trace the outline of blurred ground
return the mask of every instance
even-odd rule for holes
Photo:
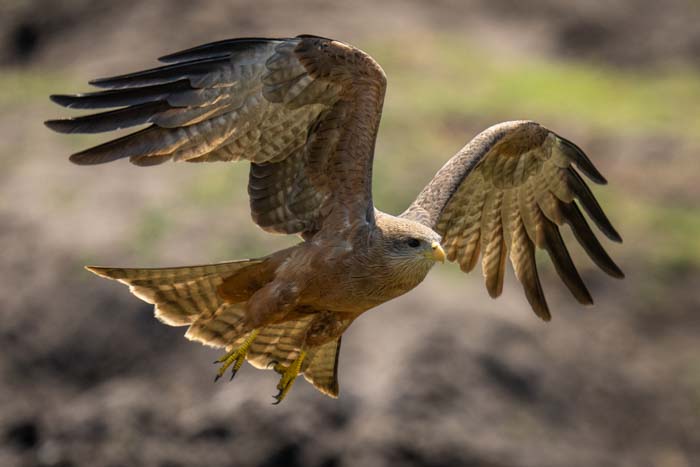
[[[5,466],[384,466],[637,466],[688,467],[700,465],[700,217],[697,155],[700,148],[700,3],[693,1],[486,1],[388,2],[176,1],[123,2],[7,0],[0,5],[0,304],[3,321],[0,331],[0,465]],[[123,286],[96,279],[80,267],[87,263],[152,266],[210,262],[265,254],[295,240],[264,234],[248,221],[245,165],[171,165],[144,170],[122,163],[88,168],[69,165],[66,156],[96,139],[54,135],[41,125],[44,119],[66,114],[48,102],[48,93],[87,90],[86,79],[152,65],[158,55],[202,42],[245,35],[286,36],[302,32],[335,37],[361,46],[383,65],[390,82],[377,150],[375,188],[377,205],[390,212],[400,212],[440,165],[478,131],[498,121],[527,118],[539,121],[582,145],[611,184],[595,191],[626,243],[606,246],[628,275],[622,283],[605,277],[574,247],[572,252],[596,300],[596,308],[580,309],[544,261],[542,276],[555,320],[544,325],[531,313],[511,273],[502,298],[489,300],[478,272],[465,277],[449,266],[439,267],[419,289],[360,318],[345,335],[340,361],[341,398],[329,400],[300,380],[282,406],[271,407],[275,376],[246,367],[233,384],[212,384],[216,351],[185,341],[182,329],[165,327],[152,319],[150,307],[130,296]],[[399,176],[411,181],[397,187]]]

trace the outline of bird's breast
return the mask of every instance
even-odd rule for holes
[[[330,268],[326,271],[317,271],[317,280],[309,295],[312,299],[314,308],[343,312],[361,313],[406,293],[418,285],[424,278],[427,272],[420,274],[387,274],[387,270],[378,270],[365,264],[358,267],[346,262]]]
[[[300,304],[306,305],[314,309],[341,312],[361,313],[408,292],[421,282],[431,267],[398,267],[388,262],[384,256],[374,253],[362,245],[355,244],[353,248],[342,248],[334,242],[317,242],[299,245],[298,250],[285,265],[282,276],[296,277],[298,281],[304,283]]]

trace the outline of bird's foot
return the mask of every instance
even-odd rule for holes
[[[233,364],[230,380],[232,380],[244,362],[250,346],[258,335],[259,330],[253,330],[245,340],[242,345],[219,358],[213,363],[222,363],[218,371],[214,381],[218,381],[224,374],[229,367]]]
[[[296,359],[287,367],[284,366],[275,361],[271,362],[273,366],[273,370],[280,374],[281,376],[280,380],[277,385],[278,393],[273,397],[277,400],[272,405],[278,405],[285,397],[291,388],[296,378],[299,374],[302,364],[306,356],[306,351],[301,351]]]

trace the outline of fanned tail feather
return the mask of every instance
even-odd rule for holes
[[[155,305],[155,316],[164,323],[173,326],[185,326],[217,315],[228,316],[234,304],[225,302],[218,290],[225,280],[264,264],[265,260],[256,259],[235,261],[206,265],[171,268],[130,268],[86,267],[92,272],[102,277],[119,281],[129,287],[131,292],[142,300]]]
[[[153,269],[97,267],[86,267],[92,272],[102,277],[119,281],[130,287],[131,292],[142,300],[155,305],[155,316],[164,323],[173,326],[189,326],[185,336],[189,339],[213,347],[224,347],[230,350],[241,346],[250,332],[245,327],[247,301],[253,293],[271,279],[276,262],[268,259],[243,260],[209,265]],[[287,367],[297,357],[308,326],[315,315],[309,314],[288,321],[273,324],[260,329],[258,335],[251,345],[246,358],[254,367],[265,369],[273,360]],[[337,357],[340,346],[340,337],[317,348],[310,349],[301,370],[307,380],[322,393],[334,397],[338,396]]]

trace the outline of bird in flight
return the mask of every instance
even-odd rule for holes
[[[436,262],[452,261],[469,273],[480,260],[489,296],[501,295],[507,257],[535,314],[546,322],[551,316],[536,269],[535,249],[545,249],[562,281],[582,305],[593,301],[572,261],[558,229],[566,223],[591,259],[605,272],[620,279],[624,275],[602,247],[580,208],[611,241],[622,241],[580,174],[601,185],[607,182],[578,146],[533,121],[515,121],[496,124],[476,136],[444,165],[404,212],[396,217],[375,208],[371,190],[373,157],[387,81],[381,66],[363,51],[343,42],[306,34],[289,39],[243,38],[210,43],[159,58],[166,64],[157,68],[91,81],[92,85],[106,90],[82,94],[50,96],[55,103],[73,109],[115,109],[77,117],[47,121],[46,126],[60,133],[97,133],[144,125],[143,129],[72,155],[69,160],[80,165],[100,164],[126,158],[137,166],[153,166],[169,160],[193,162],[250,161],[248,191],[253,222],[268,232],[300,235],[302,242],[264,257],[197,266],[152,269],[88,267],[94,274],[125,283],[134,295],[155,306],[155,316],[169,326],[188,326],[186,338],[228,351],[219,360],[218,380],[230,367],[232,378],[246,360],[257,368],[273,368],[280,376],[276,404],[283,400],[300,373],[322,393],[338,397],[338,359],[342,334],[359,315],[418,286]]]

